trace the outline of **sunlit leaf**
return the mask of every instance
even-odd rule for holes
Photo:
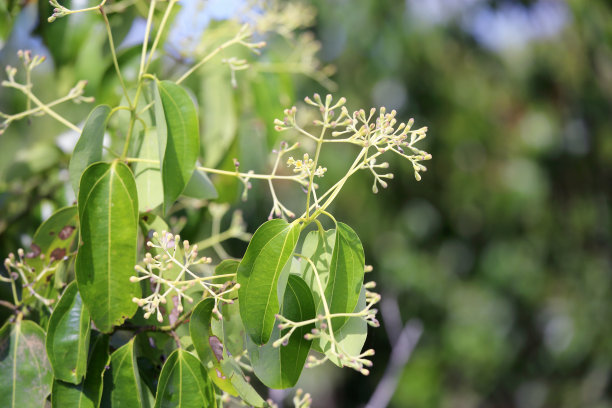
[[[76,278],[81,296],[97,328],[103,332],[111,332],[113,325],[119,325],[126,319],[135,313],[137,306],[132,299],[141,295],[140,286],[136,283],[131,283],[129,279],[133,275],[137,252],[138,202],[134,178],[129,168],[123,163],[116,161],[112,163],[96,163],[87,168],[81,180],[78,202],[78,207],[80,222],[80,245],[76,261]]]
[[[47,331],[46,346],[47,353],[56,379],[75,384],[81,383],[87,368],[87,359],[91,326],[88,310],[83,306],[75,281],[67,287],[55,308],[50,318]]]
[[[237,280],[239,284],[240,314],[247,333],[256,344],[264,344],[268,342],[274,326],[275,316],[278,312],[280,307],[278,292],[278,284],[281,273],[292,255],[299,237],[300,227],[296,222],[289,224],[283,219],[275,219],[265,222],[255,233],[237,270]]]
[[[34,322],[17,319],[16,323],[7,323],[0,330],[0,406],[8,408],[41,408],[51,390],[53,377],[52,370],[45,351],[45,331]]]
[[[138,194],[139,211],[147,213],[163,203],[163,187],[159,163],[139,162],[134,163],[134,173]],[[158,137],[155,128],[148,128],[142,135],[143,138],[138,155],[139,159],[149,160],[157,162],[159,161]]]
[[[334,246],[330,263],[328,282],[325,289],[325,296],[327,300],[330,313],[351,313],[356,306],[363,283],[365,260],[363,248],[358,236],[349,226],[343,223],[338,223],[337,226]],[[347,321],[346,317],[333,319],[334,327],[334,331],[339,330]]]
[[[156,117],[161,163],[161,170],[164,193],[164,212],[166,212],[183,191],[192,176],[199,153],[200,141],[197,111],[191,98],[184,88],[169,81],[162,81],[157,83],[156,103]],[[160,129],[165,122],[165,131]]]

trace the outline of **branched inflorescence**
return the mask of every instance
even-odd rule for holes
[[[295,130],[301,135],[316,142],[317,148],[313,159],[306,153],[303,160],[296,161],[291,157],[287,164],[294,167],[297,172],[304,173],[309,182],[308,195],[312,194],[314,210],[325,209],[338,194],[346,180],[359,169],[368,169],[374,175],[373,192],[378,193],[378,186],[387,187],[387,179],[393,179],[393,173],[383,173],[379,170],[389,168],[389,162],[378,163],[378,157],[387,152],[392,152],[409,160],[413,167],[416,180],[421,180],[421,173],[428,169],[420,162],[432,159],[430,154],[416,147],[417,143],[426,137],[427,128],[412,129],[414,119],[404,123],[398,123],[396,111],[387,112],[383,106],[378,112],[374,107],[367,113],[363,109],[355,111],[351,115],[345,105],[347,99],[341,98],[334,103],[331,95],[327,95],[324,102],[317,93],[313,98],[306,97],[305,102],[319,110],[321,118],[314,120],[313,125],[322,128],[318,136],[309,132],[298,123],[296,106],[284,110],[284,119],[275,119],[276,131]],[[315,176],[322,176],[326,169],[318,164],[320,148],[326,143],[345,143],[362,147],[351,167],[343,178],[322,195],[317,196],[316,191],[318,187],[313,181]],[[327,130],[331,130],[331,138],[327,138]],[[312,208],[308,207],[306,216]],[[327,201],[321,201],[327,197]]]
[[[146,245],[158,254],[153,255],[149,252],[145,254],[144,265],[136,265],[135,269],[141,276],[133,276],[129,281],[134,282],[150,279],[153,293],[145,298],[134,298],[133,301],[143,308],[145,319],[155,314],[159,322],[163,322],[163,314],[159,307],[166,304],[169,296],[176,297],[175,303],[179,313],[183,312],[182,299],[192,303],[194,299],[184,292],[196,285],[200,286],[204,291],[204,297],[213,297],[215,301],[214,313],[221,317],[218,307],[219,302],[233,302],[223,296],[238,289],[239,285],[233,283],[226,275],[204,276],[192,270],[194,265],[207,264],[211,262],[211,258],[203,257],[198,257],[198,245],[191,245],[186,239],[180,244],[180,236],[164,231],[161,234],[154,232],[151,240]],[[213,283],[217,279],[222,279],[224,283]]]
[[[39,293],[36,286],[41,282],[48,282],[45,278],[52,274],[56,271],[59,264],[53,260],[47,265],[43,266],[42,270],[38,272],[27,264],[27,258],[35,256],[33,253],[25,253],[23,249],[19,248],[16,256],[11,252],[4,262],[4,265],[8,273],[8,277],[0,276],[0,282],[6,282],[11,284],[15,306],[21,304],[23,300],[19,301],[15,283],[20,278],[22,288],[27,290],[27,294],[39,301],[51,312],[51,306],[55,300],[46,298]],[[24,299],[26,294],[22,293]]]
[[[3,87],[16,89],[25,95],[27,99],[27,106],[25,111],[15,114],[7,114],[0,111],[0,133],[1,135],[12,122],[30,116],[47,114],[71,129],[80,132],[80,129],[51,109],[54,106],[69,101],[76,103],[93,102],[94,98],[90,97],[84,96],[84,91],[88,81],[82,80],[77,82],[75,86],[71,88],[67,95],[48,103],[43,103],[32,91],[31,73],[38,66],[45,61],[45,56],[32,55],[30,50],[19,50],[18,55],[22,63],[25,74],[25,83],[19,82],[16,78],[18,71],[17,67],[7,66],[5,69],[8,80],[3,80],[0,84]],[[36,106],[31,108],[32,101]]]

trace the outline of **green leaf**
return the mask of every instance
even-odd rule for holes
[[[224,319],[219,319],[213,314],[214,300],[209,298],[200,302],[194,310],[190,320],[190,332],[196,352],[214,384],[224,391],[234,396],[238,395],[245,403],[258,407],[265,406],[265,402],[246,379],[240,367],[231,355],[239,355],[244,349],[244,341],[245,333],[240,318],[237,301],[232,304],[223,304],[219,307]],[[216,274],[219,269],[224,270],[237,267],[237,263],[233,265],[224,261],[217,268]],[[230,349],[238,347],[238,353],[233,353]]]
[[[172,408],[176,407],[187,408],[201,408],[216,407],[216,401],[214,391],[212,385],[204,368],[198,359],[192,354],[182,349],[177,349],[169,356],[162,369],[159,380],[155,402],[155,408]]]
[[[238,299],[234,299],[233,303],[220,303],[219,310],[223,318],[221,319],[214,318],[211,322],[211,326],[214,335],[222,339],[223,344],[227,350],[229,354],[238,355],[244,351],[246,346],[245,340],[246,332],[240,316],[240,303]]]
[[[46,347],[47,354],[51,364],[55,378],[64,381],[75,384],[80,383],[86,373],[87,358],[91,325],[88,311],[82,303],[76,282],[72,282],[65,290],[50,318],[47,331]]]
[[[330,262],[330,267],[328,281],[325,290],[325,294],[331,314],[342,313],[350,313],[354,310],[358,300],[363,283],[365,260],[363,248],[358,236],[349,226],[343,223],[338,223],[337,226],[334,246],[332,256]],[[334,328],[334,332],[340,329],[346,322],[348,318],[344,317],[333,319]]]
[[[33,237],[33,242],[31,246],[31,252],[27,254],[27,264],[31,267],[40,272],[45,265],[54,266],[58,262],[62,262],[65,256],[70,253],[74,242],[77,236],[77,206],[71,206],[62,208],[53,213],[37,230]],[[62,283],[60,277],[59,272],[55,272],[56,287],[61,287]]]
[[[223,345],[217,336],[212,335],[211,330],[211,320],[213,317],[213,309],[216,302],[211,298],[207,298],[198,303],[194,309],[190,320],[189,329],[195,350],[201,362],[207,370],[209,377],[218,388],[234,396],[238,395],[236,391],[227,375],[223,373],[220,362],[223,358]]]
[[[163,187],[160,169],[160,165],[155,163],[141,162],[134,163],[134,172],[138,195],[139,211],[144,212],[150,212],[163,202]],[[144,132],[142,143],[138,155],[138,159],[150,160],[158,162],[159,158],[158,137],[155,128],[149,128]]]
[[[185,196],[198,199],[205,199],[210,200],[218,198],[218,193],[216,189],[213,184],[205,173],[201,170],[195,169],[183,193]]]
[[[309,232],[303,241],[301,254],[311,260],[315,265],[323,290],[323,292],[320,288],[313,270],[310,264],[304,260],[301,261],[302,276],[312,291],[318,315],[324,313],[324,310],[322,301],[323,293],[327,283],[329,275],[329,268],[335,241],[336,229],[329,229],[322,234],[319,230]]]
[[[338,331],[334,330],[334,337],[340,346],[341,350],[346,354],[354,356],[359,355],[365,343],[367,336],[367,331],[368,325],[364,319],[357,317],[350,317],[342,327]],[[317,347],[318,351],[324,352],[331,362],[340,367],[344,367],[336,356],[330,353],[331,345],[328,340],[324,338],[320,338]],[[362,289],[356,306],[353,312],[356,313],[364,309],[366,305],[365,289]],[[337,320],[334,318],[332,324]]]
[[[235,138],[238,123],[237,118],[233,92],[227,70],[223,70],[205,76],[201,82],[200,96],[203,128],[202,136],[203,144],[207,149],[203,152],[204,160],[204,164],[209,167],[216,167],[225,156]]]
[[[275,326],[269,343],[262,346],[258,346],[248,339],[248,351],[255,374],[265,385],[271,388],[282,389],[294,386],[298,381],[310,349],[312,341],[304,339],[304,335],[314,329],[314,323],[297,328],[291,335],[287,344],[274,347],[272,343],[288,333],[290,329],[281,330]],[[311,291],[305,281],[297,275],[291,274],[288,279],[287,286],[284,296],[281,314],[292,321],[298,322],[312,319],[317,315]]]
[[[137,306],[132,299],[141,295],[140,286],[136,283],[131,283],[129,279],[134,273],[137,251],[138,221],[138,206],[136,188],[133,176],[129,168],[123,163],[116,161],[112,163],[96,163],[87,168],[81,180],[78,202],[78,209],[81,226],[80,231],[80,245],[76,260],[76,279],[83,302],[89,310],[91,318],[100,331],[107,333],[112,330],[113,325],[119,325],[136,312]]]
[[[191,98],[185,89],[169,81],[162,81],[157,83],[156,102],[156,122],[157,122],[164,196],[164,212],[166,212],[183,191],[192,176],[199,153],[200,145],[197,110]],[[165,121],[165,131],[159,131]]]
[[[102,405],[117,408],[148,407],[149,397],[146,393],[151,393],[141,380],[138,369],[134,344],[134,337],[129,342],[121,347],[111,354],[110,361],[110,369],[105,371],[103,378],[104,384]]]
[[[53,377],[52,370],[45,352],[45,331],[32,321],[22,321],[19,317],[15,323],[7,323],[0,330],[0,406],[7,408],[39,408],[43,406],[50,391]]]
[[[106,124],[112,109],[107,105],[99,105],[92,110],[86,121],[79,139],[75,147],[69,166],[69,175],[74,191],[78,193],[79,185],[79,181],[83,172],[89,165],[102,159],[103,142]]]
[[[289,224],[283,219],[273,219],[260,226],[251,239],[237,272],[237,281],[240,285],[239,292],[241,318],[248,334],[255,344],[264,344],[268,342],[274,326],[275,316],[279,312],[278,284],[281,273],[292,255],[299,237],[300,228],[297,222]]]
[[[214,275],[221,275],[236,274],[240,263],[240,261],[235,259],[225,259],[218,264],[215,268]]]
[[[53,384],[51,399],[53,408],[99,408],[102,392],[102,380],[109,358],[108,352],[109,336],[105,335],[99,335],[96,339],[92,341],[93,345],[90,353],[86,376],[83,382],[77,385],[67,383],[56,379]]]

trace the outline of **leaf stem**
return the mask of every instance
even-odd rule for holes
[[[161,21],[158,29],[152,46],[146,63],[142,72],[142,76],[146,73],[152,60],[154,56],[155,50],[156,50],[160,40],[166,24],[172,9],[174,5],[178,0],[169,0],[168,6],[166,9]]]
[[[100,12],[102,15],[104,20],[108,38],[113,61],[113,64],[120,82],[124,95],[130,106],[130,109],[134,107],[132,103],[128,94],[126,86],[122,75],[120,69],[118,61],[110,24],[105,12],[101,4],[99,7]]]
[[[145,31],[142,48],[140,65],[138,78],[140,80],[145,72],[145,63],[150,32],[155,8],[156,4],[156,0],[151,0],[151,1],[148,13]]]

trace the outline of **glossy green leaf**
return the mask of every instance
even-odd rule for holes
[[[161,163],[161,168],[164,196],[164,212],[168,210],[172,204],[184,190],[194,171],[200,147],[199,129],[197,111],[191,98],[185,89],[169,81],[162,81],[157,83],[156,104],[156,115]],[[159,131],[165,121],[165,131]]]
[[[14,323],[7,323],[0,330],[0,407],[7,408],[39,408],[43,406],[46,399],[51,390],[53,375],[45,350],[45,331],[32,321],[23,321],[19,319]]]
[[[292,334],[285,346],[273,347],[273,342],[279,339],[289,331],[289,329],[280,330],[276,325],[269,343],[262,346],[258,346],[248,339],[248,351],[255,374],[265,385],[271,388],[282,389],[292,387],[297,383],[303,368],[311,346],[312,340],[306,340],[303,336],[314,328],[314,323],[297,328]],[[291,274],[288,279],[287,286],[284,296],[281,314],[292,321],[297,322],[313,319],[316,315],[315,306],[311,291],[305,281],[299,275]]]
[[[177,349],[169,356],[164,365],[161,372],[158,385],[155,402],[155,408],[201,408],[216,407],[216,400],[212,384],[206,372],[204,367],[200,362],[197,357],[183,349]]]
[[[86,372],[90,333],[91,327],[89,313],[82,303],[76,282],[72,282],[66,289],[56,306],[50,318],[47,331],[46,344],[46,350],[55,378],[70,383],[77,384],[81,382]]]
[[[343,352],[349,355],[359,355],[365,343],[367,336],[368,325],[364,319],[357,317],[350,317],[342,327],[337,330],[334,329],[334,337],[339,344]],[[312,343],[317,345],[316,349],[326,354],[330,361],[339,367],[343,366],[336,356],[329,352],[331,345],[327,339],[320,338],[318,342]],[[366,305],[365,289],[362,289],[356,306],[353,312],[356,313],[364,309]],[[333,318],[332,325],[337,320]]]
[[[338,223],[337,226],[334,246],[330,264],[328,281],[325,290],[325,294],[328,304],[330,313],[351,313],[354,309],[357,303],[363,283],[365,260],[363,248],[358,236],[349,226],[343,223]],[[346,323],[347,317],[333,319],[334,331],[338,330]]]
[[[163,202],[163,187],[159,163],[139,162],[134,163],[134,173],[138,194],[139,211],[144,212],[150,212]],[[143,139],[138,154],[138,159],[150,160],[158,162],[159,160],[158,137],[155,128],[149,128],[142,136]]]
[[[149,407],[148,402],[151,400],[147,394],[151,393],[141,380],[138,369],[134,344],[134,337],[129,342],[124,345],[111,354],[110,361],[110,369],[105,371],[103,378],[104,385],[103,392],[102,406],[107,406],[115,408]]]
[[[296,222],[289,224],[283,219],[273,219],[260,226],[251,239],[237,272],[237,281],[240,285],[239,292],[241,318],[248,334],[256,344],[264,344],[268,342],[274,326],[275,316],[278,312],[280,307],[278,292],[278,286],[279,278],[285,266],[290,259],[299,238],[300,227]]]
[[[53,408],[99,408],[102,393],[103,375],[109,360],[108,350],[109,340],[109,336],[105,335],[99,335],[92,341],[93,345],[89,357],[86,376],[83,382],[77,385],[64,382],[56,379],[53,384],[51,399]]]
[[[86,168],[93,163],[102,160],[103,142],[106,125],[111,109],[108,105],[99,105],[93,109],[86,121],[79,139],[74,149],[69,166],[69,174],[71,183],[75,192],[78,192],[80,178]]]
[[[111,332],[113,325],[119,325],[136,312],[137,306],[132,299],[141,295],[140,286],[136,283],[131,283],[129,279],[134,273],[137,251],[138,219],[138,202],[134,178],[129,168],[123,163],[116,161],[112,163],[96,163],[87,168],[82,177],[78,200],[78,208],[80,220],[80,245],[76,261],[76,279],[83,302],[89,310],[91,318],[99,330],[106,333]]]
[[[203,171],[196,169],[193,173],[183,193],[185,196],[198,199],[205,199],[210,200],[218,198],[218,192],[209,178]]]

